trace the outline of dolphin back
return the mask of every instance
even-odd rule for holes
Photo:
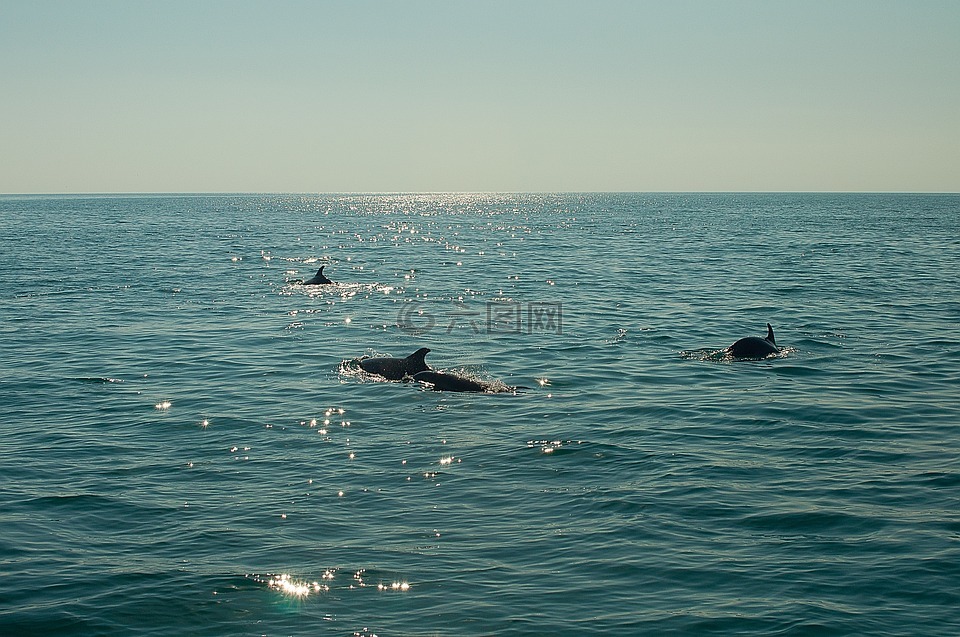
[[[384,357],[364,358],[359,360],[360,367],[368,373],[379,375],[391,380],[399,381],[405,378],[430,369],[425,362],[424,356],[431,351],[427,348],[422,348],[404,358]]]
[[[760,359],[765,358],[780,351],[779,347],[776,344],[772,326],[768,322],[767,327],[767,335],[765,338],[755,337],[747,337],[739,339],[727,348],[728,353],[735,358],[742,359]]]
[[[487,392],[489,387],[479,382],[452,374],[432,371],[422,371],[413,376],[414,380],[431,385],[433,390],[438,391],[471,392]]]
[[[368,373],[382,376],[390,380],[400,380],[405,376],[404,369],[404,363],[405,359],[400,359],[389,357],[361,358],[359,362],[361,368]]]

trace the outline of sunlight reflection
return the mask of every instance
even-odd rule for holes
[[[307,582],[294,580],[287,574],[275,576],[268,582],[269,586],[285,594],[297,597],[306,597],[310,592],[310,586]]]
[[[394,590],[395,591],[405,591],[409,590],[410,586],[407,582],[394,582],[389,585],[379,583],[377,587],[380,591]]]
[[[338,569],[332,568],[324,571],[318,580],[309,580],[295,578],[289,574],[265,575],[259,575],[251,574],[246,576],[266,585],[270,588],[290,597],[302,599],[314,594],[326,593],[336,586],[335,578]],[[349,584],[345,587],[349,589],[364,588],[369,585],[364,582],[365,568],[353,573]],[[409,583],[402,581],[397,581],[389,585],[381,585],[382,590],[390,590],[405,591],[409,589]]]
[[[314,418],[309,421],[301,421],[301,426],[307,426],[311,428],[318,428],[318,422],[316,418]],[[322,435],[326,435],[328,430],[324,427],[329,424],[329,420],[324,420],[323,425],[318,429],[318,433]]]
[[[171,401],[167,400],[164,400],[155,405],[155,409],[160,410],[168,410],[172,405]]]
[[[565,447],[569,447],[583,444],[583,440],[531,440],[527,442],[527,448],[534,448],[539,447],[542,454],[552,454],[560,450]]]

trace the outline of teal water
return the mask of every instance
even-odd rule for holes
[[[5,635],[623,635],[957,635],[960,626],[960,196],[875,194],[562,194],[554,195],[150,196],[0,196],[0,631]],[[425,345],[431,365],[530,389],[498,394],[441,393],[357,375],[342,363],[365,354],[405,356]],[[764,361],[728,361],[715,353],[741,336],[764,335],[770,321],[785,352]],[[313,288],[292,284],[323,266],[337,286]]]

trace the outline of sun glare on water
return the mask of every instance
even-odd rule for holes
[[[275,575],[267,584],[272,588],[292,597],[307,597],[309,594],[329,590],[329,587],[318,582],[309,582],[293,579],[289,574]]]
[[[312,581],[297,579],[288,574],[280,574],[262,578],[254,576],[258,580],[265,583],[271,589],[291,598],[303,599],[313,595],[330,592],[332,588],[338,588],[335,583],[336,569],[327,569],[317,581]],[[410,590],[411,586],[407,581],[399,580],[394,580],[390,582],[381,582],[375,585],[377,590],[383,592],[405,592]],[[354,590],[366,588],[374,584],[365,581],[366,574],[364,568],[353,574],[350,583],[339,587],[344,590]]]

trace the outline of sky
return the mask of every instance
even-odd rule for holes
[[[861,191],[960,192],[960,1],[725,0],[342,0],[0,0],[0,193],[267,192]]]

